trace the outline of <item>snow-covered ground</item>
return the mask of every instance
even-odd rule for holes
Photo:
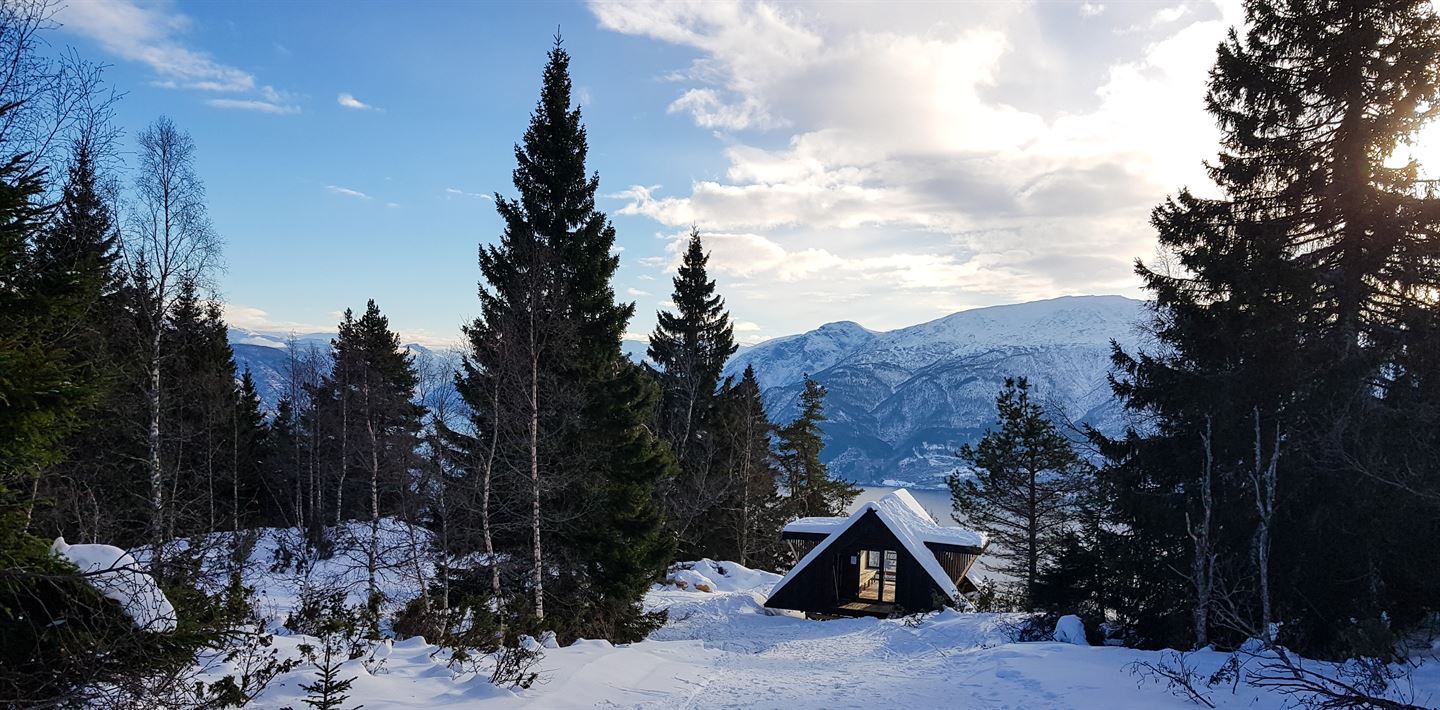
[[[853,619],[821,622],[768,613],[761,605],[779,575],[706,559],[672,575],[680,584],[657,585],[646,597],[646,607],[669,611],[669,622],[644,642],[616,647],[604,641],[584,641],[544,652],[540,681],[525,691],[494,688],[484,676],[458,674],[448,666],[446,652],[418,638],[378,644],[368,656],[345,663],[341,675],[355,678],[348,703],[374,710],[389,708],[591,708],[835,708],[883,705],[906,707],[1136,709],[1200,707],[1154,683],[1143,682],[1130,670],[1136,662],[1159,662],[1161,653],[1053,642],[1019,643],[1010,641],[1015,615],[944,612],[911,626],[899,620]],[[300,586],[293,575],[256,563],[252,573],[282,657],[299,657],[298,645],[316,641],[278,629]],[[302,707],[300,684],[314,681],[314,666],[304,664],[274,680],[256,702],[257,708]],[[1284,708],[1284,699],[1241,685],[1236,690],[1227,684],[1209,692],[1209,701],[1221,708]],[[352,601],[361,598],[354,561],[342,558],[313,564],[307,577],[312,585],[340,581],[353,587]],[[1440,664],[1431,662],[1414,671],[1410,702],[1429,707],[1440,705]],[[288,531],[266,531],[251,560],[272,562]],[[1204,652],[1190,655],[1188,663],[1207,677],[1225,662],[1229,654]],[[403,570],[386,577],[387,589],[402,603],[407,580]],[[399,548],[409,537],[402,525],[385,527],[386,543]],[[227,664],[212,658],[211,678],[222,676]]]

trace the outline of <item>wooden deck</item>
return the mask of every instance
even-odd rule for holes
[[[891,603],[870,603],[859,601],[846,603],[836,608],[838,611],[853,615],[865,615],[885,617],[894,613],[895,609],[895,604]]]

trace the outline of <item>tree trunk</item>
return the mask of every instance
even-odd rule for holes
[[[498,443],[499,427],[498,405],[499,400],[500,378],[496,374],[492,398],[491,418],[492,422],[492,434],[482,479],[482,504],[481,515],[483,543],[487,561],[490,567],[492,594],[498,604],[502,592],[498,562],[496,559],[492,536],[490,503],[492,483],[493,464]]]
[[[341,451],[340,455],[338,481],[336,489],[335,525],[340,525],[343,520],[343,498],[345,481],[347,477],[348,467],[348,404],[349,394],[348,379],[342,374],[340,386],[341,408],[342,421],[341,426]]]
[[[370,536],[367,554],[367,577],[372,631],[378,634],[378,610],[376,606],[378,598],[378,587],[377,583],[379,511],[378,506],[379,446],[370,399],[369,382],[364,382],[365,417],[370,447],[370,489],[371,507]]]
[[[238,511],[239,507],[238,497],[240,469],[238,463],[239,436],[238,421],[238,412],[232,410],[231,420],[232,424],[232,469],[231,473],[232,485],[232,531],[237,532],[240,528]]]
[[[1026,604],[1028,609],[1033,609],[1034,605],[1036,580],[1038,575],[1039,537],[1039,511],[1037,481],[1038,473],[1032,463],[1027,479],[1028,489],[1028,523],[1027,528],[1028,546],[1027,555]]]
[[[538,455],[538,398],[538,359],[533,343],[533,328],[532,330],[530,398],[529,452],[532,493],[532,517],[533,575],[535,611],[537,619],[544,619],[544,577],[541,532],[541,494]]]
[[[151,542],[154,547],[154,554],[152,558],[152,569],[159,569],[164,532],[164,495],[160,444],[161,434],[161,341],[162,323],[152,319],[153,334],[151,340],[152,350],[149,359],[149,373],[150,390],[147,394],[149,425],[147,440],[148,450],[148,471],[151,499]]]
[[[207,492],[208,516],[207,532],[212,532],[217,529],[216,522],[215,488],[214,481],[214,452],[215,454],[213,412],[207,411],[205,415],[205,448],[205,457]]]
[[[1202,509],[1202,518],[1199,526],[1190,526],[1187,512],[1187,523],[1194,548],[1192,564],[1192,582],[1196,592],[1195,605],[1192,614],[1193,631],[1195,635],[1195,648],[1202,648],[1208,645],[1209,614],[1212,590],[1213,558],[1211,547],[1211,532],[1213,505],[1212,475],[1213,467],[1212,430],[1211,421],[1207,415],[1205,431],[1202,435],[1203,448],[1203,469],[1200,494]]]
[[[1256,563],[1259,579],[1262,620],[1262,637],[1269,644],[1273,644],[1272,631],[1272,617],[1269,565],[1271,529],[1274,514],[1278,458],[1280,443],[1280,426],[1277,418],[1273,447],[1267,463],[1263,454],[1263,444],[1260,413],[1258,407],[1253,409],[1255,445],[1255,468],[1253,480],[1258,518],[1255,540]]]

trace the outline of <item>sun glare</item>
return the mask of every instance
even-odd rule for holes
[[[1440,180],[1440,121],[1431,121],[1407,142],[1402,142],[1385,162],[1386,167],[1397,168],[1405,166],[1411,160],[1416,161],[1420,179],[1431,180]]]

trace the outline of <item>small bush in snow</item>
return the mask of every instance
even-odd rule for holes
[[[1209,688],[1213,686],[1213,679],[1207,679],[1189,663],[1192,653],[1183,653],[1172,651],[1161,652],[1157,661],[1135,661],[1126,668],[1143,682],[1154,682],[1164,685],[1167,690],[1178,697],[1184,697],[1210,708],[1216,707],[1209,698]]]
[[[1059,618],[1058,614],[1035,613],[1021,616],[1017,619],[999,622],[998,626],[1002,633],[1012,642],[1046,642],[1055,640],[1053,631]]]
[[[345,660],[342,655],[344,641],[336,635],[324,637],[322,649],[318,657],[314,648],[305,644],[301,647],[316,665],[317,673],[317,681],[299,687],[308,694],[301,701],[315,710],[342,710],[348,698],[348,692],[356,677],[340,678],[340,669]],[[356,706],[350,710],[359,710],[360,706]]]
[[[300,593],[297,606],[285,619],[284,627],[295,633],[313,636],[343,645],[350,660],[365,654],[365,645],[362,640],[363,632],[359,624],[363,618],[363,612],[346,604],[346,593],[342,590],[325,590],[307,586]]]

